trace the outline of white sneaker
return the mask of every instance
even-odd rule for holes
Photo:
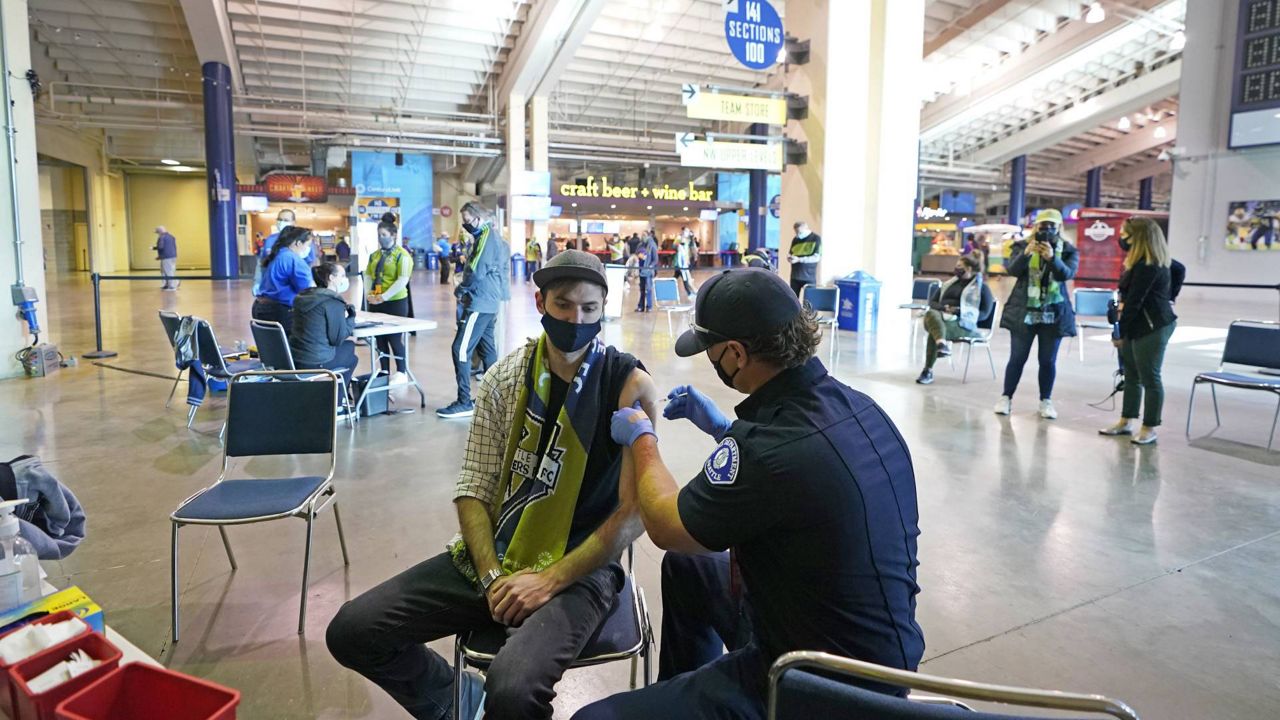
[[[1058,419],[1058,414],[1051,400],[1049,399],[1040,400],[1039,409],[1039,416],[1044,419]]]
[[[1004,415],[1006,416],[1011,414],[1011,398],[1008,396],[1001,396],[1001,397],[994,406],[994,412],[999,415]]]
[[[390,378],[388,384],[390,386],[396,386],[409,384],[407,376],[404,372],[395,372]]]

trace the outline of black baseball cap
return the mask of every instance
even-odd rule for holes
[[[776,274],[766,269],[736,269],[723,272],[707,280],[698,290],[691,329],[681,335],[675,345],[676,355],[687,357],[703,352],[712,345],[729,340],[745,340],[777,331],[802,313],[802,308],[794,291]]]
[[[542,267],[533,274],[533,280],[540,291],[554,281],[565,279],[581,280],[594,283],[602,287],[607,295],[608,287],[603,263],[597,256],[585,251],[570,249],[559,252]]]

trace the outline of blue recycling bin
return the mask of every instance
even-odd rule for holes
[[[438,271],[440,261],[440,257],[438,253],[434,251],[428,251],[426,255],[426,266],[429,271]]]
[[[722,249],[720,252],[721,263],[723,267],[734,267],[738,265],[739,252],[735,249]]]
[[[838,315],[838,329],[858,332],[876,332],[881,283],[868,273],[861,271],[857,271],[834,282],[840,290],[840,307]]]
[[[523,254],[517,253],[512,255],[511,262],[511,275],[512,279],[523,280],[525,275],[525,265],[526,261]]]

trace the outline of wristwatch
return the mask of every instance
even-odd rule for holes
[[[494,582],[504,573],[499,569],[495,568],[488,572],[479,579],[480,587],[481,585],[482,594],[487,595],[489,589]]]

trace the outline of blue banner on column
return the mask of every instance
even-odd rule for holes
[[[352,152],[352,176],[357,196],[366,197],[392,197],[400,199],[401,236],[408,237],[411,246],[417,248],[430,248],[434,232],[433,223],[433,167],[431,157],[426,155],[403,153],[401,166],[396,164],[396,152]]]

